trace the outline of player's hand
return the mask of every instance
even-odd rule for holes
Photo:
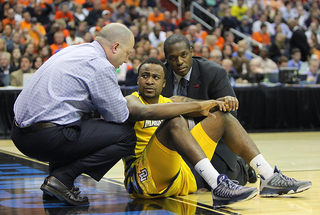
[[[233,111],[238,109],[239,105],[238,99],[235,97],[230,96],[227,96],[217,99],[218,101],[222,101],[226,103],[226,106],[225,104],[227,111],[228,112]]]

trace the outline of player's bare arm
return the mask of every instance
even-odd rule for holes
[[[144,105],[135,95],[130,95],[125,97],[127,101],[127,106],[129,110],[130,114],[129,120],[134,121],[139,121],[149,119],[165,119],[170,118],[189,113],[198,113],[198,115],[215,117],[210,111],[213,107],[217,107],[222,110],[226,110],[225,103],[220,101],[212,100],[194,102],[190,102],[187,104],[182,102],[176,103],[152,104],[148,105]]]

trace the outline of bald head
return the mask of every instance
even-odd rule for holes
[[[99,42],[106,42],[109,44],[113,44],[116,42],[118,42],[122,44],[127,44],[131,41],[131,37],[134,37],[133,33],[124,25],[119,23],[112,23],[103,27],[99,33],[96,37],[95,40]]]
[[[127,63],[129,54],[132,52],[134,44],[134,36],[132,32],[125,25],[118,23],[112,23],[103,27],[98,34],[95,39],[103,48],[106,54],[109,61],[115,68],[119,68],[123,63]]]

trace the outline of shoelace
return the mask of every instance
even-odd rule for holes
[[[279,174],[281,178],[282,177],[285,181],[286,180],[294,182],[295,182],[299,181],[293,178],[290,178],[290,177],[283,175],[279,170]]]
[[[228,179],[225,181],[227,185],[230,189],[236,190],[240,190],[242,186],[240,186],[234,183],[229,179]]]

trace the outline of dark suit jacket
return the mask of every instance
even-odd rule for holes
[[[301,52],[301,61],[307,61],[307,56],[311,55],[310,54],[310,50],[309,45],[307,41],[307,39],[303,30],[299,29],[295,30],[297,31],[294,31],[290,40],[290,53],[293,48],[299,48]]]
[[[196,99],[201,99],[205,100],[210,99],[217,99],[226,96],[232,96],[236,97],[235,93],[231,85],[225,69],[224,69],[218,64],[204,58],[200,57],[193,57],[193,62],[189,85],[188,90],[188,97]],[[220,141],[216,149],[214,156],[219,156],[227,164],[231,171],[236,171],[236,162],[237,158],[235,154],[228,148],[224,141]],[[166,85],[161,94],[166,97],[171,97],[173,94],[173,83],[174,77],[173,70],[166,64],[167,71],[166,76]],[[220,164],[216,164],[213,162],[214,167],[221,173]],[[195,118],[196,124],[204,118]],[[236,116],[236,112],[231,113]]]

